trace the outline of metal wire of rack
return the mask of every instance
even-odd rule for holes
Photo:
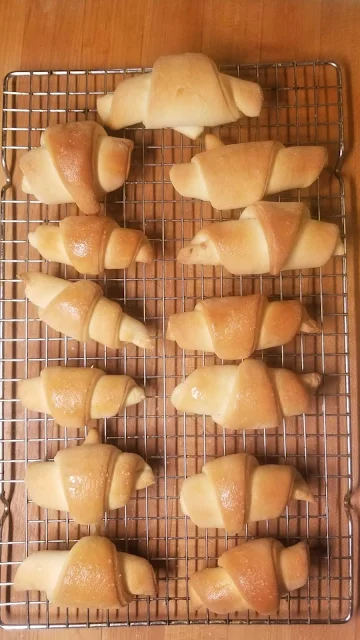
[[[268,276],[234,278],[218,267],[183,267],[174,260],[179,249],[205,222],[238,214],[214,211],[207,204],[183,200],[174,192],[167,174],[172,163],[187,160],[201,148],[201,141],[191,142],[172,130],[148,131],[141,126],[131,127],[120,134],[134,139],[135,147],[130,177],[122,191],[107,196],[103,210],[125,226],[143,229],[156,246],[156,259],[153,265],[134,265],[125,272],[110,271],[95,280],[102,284],[106,295],[121,302],[134,315],[146,321],[156,336],[156,353],[143,353],[130,345],[119,353],[93,344],[81,345],[41,325],[15,274],[27,270],[40,270],[71,279],[79,277],[72,268],[45,262],[28,244],[27,235],[39,222],[54,222],[77,211],[75,205],[44,206],[21,192],[18,162],[22,153],[39,144],[42,129],[57,122],[96,117],[96,96],[112,90],[125,77],[148,69],[119,69],[115,70],[12,72],[4,80],[2,144],[2,161],[6,182],[1,194],[1,332],[0,497],[3,507],[1,519],[0,620],[5,629],[200,623],[305,623],[344,622],[351,616],[353,592],[352,525],[344,506],[344,498],[351,488],[351,451],[346,256],[333,259],[322,269],[283,273],[278,279]],[[145,456],[156,472],[156,484],[135,497],[123,511],[112,512],[105,518],[103,530],[120,548],[146,556],[153,564],[160,584],[156,598],[138,600],[119,612],[84,612],[50,606],[42,594],[16,594],[12,587],[15,570],[27,554],[40,549],[64,549],[89,532],[89,527],[78,526],[62,513],[41,509],[28,500],[22,478],[28,461],[53,458],[59,448],[76,445],[85,434],[61,429],[50,418],[23,410],[16,399],[16,381],[37,374],[44,366],[59,365],[96,365],[110,372],[126,372],[145,385],[147,396],[144,406],[130,407],[123,416],[102,421],[99,425],[105,440]],[[305,371],[318,370],[326,379],[308,415],[286,420],[280,429],[235,434],[224,431],[209,419],[176,414],[168,399],[173,387],[197,366],[216,362],[216,357],[196,352],[185,352],[163,339],[168,315],[193,308],[196,299],[217,295],[244,294],[258,291],[275,298],[299,297],[322,322],[322,334],[297,337],[290,345],[258,354],[270,364]],[[183,478],[200,470],[206,458],[244,450],[257,455],[260,460],[293,463],[307,478],[317,500],[313,505],[291,504],[279,520],[247,526],[244,537],[273,535],[289,544],[303,538],[310,543],[312,562],[308,586],[282,599],[278,613],[265,617],[249,612],[228,617],[192,611],[187,592],[187,579],[195,570],[215,564],[218,556],[238,539],[215,530],[198,530],[180,512],[178,497]],[[279,200],[301,200],[308,204],[314,217],[337,223],[346,242],[344,187],[340,171],[344,148],[341,69],[334,62],[318,61],[225,66],[225,72],[259,81],[264,90],[265,103],[260,117],[215,129],[225,141],[241,141],[276,138],[287,144],[325,144],[329,151],[329,168],[310,189],[282,194]]]

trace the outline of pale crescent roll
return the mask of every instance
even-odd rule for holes
[[[311,219],[309,210],[303,203],[276,203],[263,201],[248,207],[244,210],[239,219],[214,223],[204,228],[196,234],[189,245],[181,249],[177,257],[178,261],[184,264],[221,265],[234,275],[267,274],[278,275],[282,270],[315,268],[324,266],[332,256],[342,256],[345,248],[341,242],[339,228],[336,224]]]
[[[206,151],[196,154],[189,163],[175,164],[170,171],[170,179],[176,191],[182,196],[209,201],[214,208],[220,210],[229,210],[247,206],[261,200],[267,195],[298,188],[307,188],[316,180],[327,161],[327,152],[324,147],[312,146],[301,146],[285,147],[278,141],[247,142],[225,146],[216,136],[207,135],[205,141]]]
[[[70,551],[39,551],[27,557],[20,565],[15,575],[14,586],[15,591],[43,591],[52,604],[62,607],[77,607],[81,609],[115,609],[125,606],[131,602],[135,596],[155,596],[156,586],[153,568],[146,559],[130,554],[118,552],[114,544],[105,537],[95,536],[87,536],[78,541]]]
[[[238,545],[226,551],[219,557],[217,568],[207,568],[192,575],[189,581],[189,591],[191,604],[196,609],[204,607],[215,613],[222,615],[237,611],[242,612],[248,610],[255,611],[261,614],[266,615],[276,612],[280,605],[280,598],[290,592],[301,588],[307,583],[309,575],[309,549],[305,542],[300,542],[290,547],[286,548],[277,540],[270,538],[252,540]]]
[[[69,428],[81,428],[86,426],[90,420],[115,416],[127,406],[137,404],[144,399],[145,393],[135,382],[132,378],[126,375],[108,375],[94,367],[65,367],[60,366],[43,368],[39,377],[28,378],[20,381],[17,387],[18,397],[23,406],[29,410],[46,413],[52,416],[59,425]]]
[[[220,365],[206,366],[196,369],[172,391],[171,402],[178,411],[209,416],[218,424],[225,428],[240,430],[279,427],[283,418],[306,413],[309,407],[311,392],[316,390],[321,382],[321,377],[318,373],[297,374],[286,369],[269,368],[261,360],[247,359],[239,365]]]
[[[28,234],[30,244],[47,260],[57,262],[75,267],[79,273],[85,274],[96,275],[107,269],[125,269],[135,262],[147,263],[152,261],[154,257],[153,249],[148,239],[142,231],[128,228],[121,228],[115,221],[108,217],[88,216],[69,216],[60,221],[59,225],[43,224]]]
[[[185,479],[181,489],[180,500],[182,510],[198,527],[215,528],[224,528],[230,535],[241,533],[246,524],[279,517],[284,511],[290,500],[301,500],[313,502],[314,498],[307,484],[293,466],[268,464],[260,465],[255,457],[247,453],[237,453],[216,458],[205,464],[201,472]]]
[[[236,296],[206,299],[197,303],[193,311],[174,314],[170,316],[166,336],[168,340],[176,341],[180,348],[213,352],[220,358],[232,360],[248,358],[254,351],[286,344],[299,332],[309,333],[318,332],[319,328],[316,322],[310,318],[305,308],[298,300],[270,301],[263,294],[254,294],[247,296]]]
[[[96,429],[91,429],[82,445],[60,450],[56,455],[53,462],[33,462],[28,465],[25,478],[25,483],[30,497],[37,505],[49,509],[55,509],[68,512],[75,522],[84,525],[99,525],[107,511],[124,507],[135,492],[154,484],[154,476],[151,469],[141,456],[134,453],[123,452],[113,445],[101,443],[99,433]]]
[[[151,129],[170,127],[193,139],[197,138],[203,131],[205,126],[217,126],[235,121],[244,115],[254,117],[259,115],[263,101],[263,92],[258,84],[219,72],[214,62],[202,53],[184,53],[160,57],[156,60],[151,73],[138,74],[119,83],[114,93],[99,97],[97,103],[98,112],[104,124],[112,129],[122,129],[142,121],[146,128]]]
[[[25,284],[25,296],[38,307],[38,315],[40,319],[53,329],[79,341],[85,341],[94,340],[106,346],[117,349],[130,342],[144,349],[153,347],[153,342],[149,335],[147,328],[139,321],[124,313],[120,305],[114,301],[104,297],[101,287],[95,282],[88,280],[83,280],[72,282],[42,273],[29,272],[18,275]]]

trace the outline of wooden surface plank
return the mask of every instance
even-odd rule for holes
[[[350,274],[359,274],[358,229],[359,219],[356,213],[356,204],[359,200],[360,186],[355,180],[360,170],[360,132],[357,125],[360,113],[360,3],[356,0],[228,0],[12,0],[1,0],[0,5],[0,71],[2,76],[12,69],[86,68],[149,65],[161,54],[188,51],[202,51],[222,63],[282,60],[335,59],[343,65],[345,80],[345,100],[347,156],[344,168],[347,183],[350,277],[349,288],[352,349],[352,364],[353,424],[357,425],[357,394],[355,322],[359,303],[359,281]],[[241,632],[249,640],[260,638],[270,640],[304,640],[313,637],[331,640],[341,634],[345,640],[354,640],[360,636],[360,621],[357,615],[343,628],[265,627],[240,628],[236,627],[165,627],[146,629],[49,631],[45,637],[54,640],[97,639],[112,640],[120,636],[127,640],[181,640],[186,636],[189,640],[211,638],[235,640]],[[34,639],[44,637],[44,633],[7,633],[6,637]],[[0,632],[0,638],[5,638],[5,632]]]

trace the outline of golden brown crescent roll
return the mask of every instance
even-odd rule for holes
[[[30,272],[18,275],[20,279],[26,284],[25,295],[34,304],[38,306],[38,317],[53,329],[79,341],[87,341],[91,339],[111,348],[120,348],[126,343],[132,343],[144,349],[153,347],[153,342],[145,326],[139,321],[132,318],[123,312],[119,304],[104,297],[101,287],[97,284],[89,280],[82,280],[75,282],[69,282],[62,279],[42,273]]]
[[[31,245],[38,250],[44,259],[76,267],[78,273],[96,275],[107,269],[125,269],[135,262],[147,263],[152,261],[154,256],[153,250],[148,239],[142,231],[126,228],[121,228],[115,221],[108,217],[86,216],[71,216],[62,220],[59,225],[43,224],[37,227],[34,232],[29,233],[28,237]]]
[[[223,265],[231,274],[240,275],[269,273],[277,276],[281,270],[314,268],[324,266],[333,255],[344,255],[344,250],[337,225],[311,219],[309,210],[303,203],[285,203],[259,202],[244,209],[239,219],[213,223],[196,234],[189,245],[180,250],[177,258],[179,262],[186,264]]]
[[[85,608],[115,609],[125,606],[131,602],[135,596],[153,596],[156,591],[156,583],[153,568],[146,559],[133,555],[117,551],[115,545],[106,538],[98,536],[87,536],[78,541],[70,551],[40,551],[32,554],[21,563],[15,575],[14,585],[15,591],[45,591],[49,601],[57,606]]]
[[[189,163],[175,164],[170,171],[170,179],[176,191],[182,196],[209,201],[214,208],[220,210],[228,210],[247,206],[263,199],[265,195],[269,195],[296,188],[307,188],[316,180],[327,161],[327,152],[325,148],[313,146],[297,146],[285,148],[282,143],[277,141],[249,142],[224,146],[216,136],[208,135],[205,141],[206,151],[196,154]]]
[[[125,375],[108,375],[96,368],[59,367],[44,367],[39,377],[24,379],[19,382],[17,389],[19,399],[23,406],[30,410],[47,413],[61,426],[69,428],[81,428],[87,425],[90,419],[98,419],[115,416],[127,406],[136,404],[143,400],[145,396],[144,391],[138,387],[133,379]]]
[[[125,506],[134,492],[154,484],[154,475],[149,465],[138,454],[122,452],[113,445],[101,443],[99,433],[96,429],[91,429],[83,445],[58,451],[53,462],[33,462],[28,465],[25,478],[25,482],[30,498],[39,506],[68,512],[75,522],[82,525],[98,525],[107,511]]]
[[[218,424],[225,428],[240,430],[278,427],[284,417],[294,416],[307,412],[310,401],[310,392],[317,389],[321,381],[321,376],[316,373],[311,373],[298,375],[286,369],[270,368],[261,360],[247,359],[239,365],[219,365],[207,366],[196,369],[180,384],[174,390],[171,396],[171,402],[177,410],[195,414],[209,415]]]
[[[207,568],[192,575],[189,581],[189,592],[192,605],[197,609],[203,606],[215,613],[222,615],[237,611],[252,610],[264,615],[276,612],[280,605],[280,598],[293,590],[299,589],[305,585],[309,576],[309,551],[305,542],[300,542],[286,549],[279,541],[271,538],[248,541],[232,548],[221,555],[218,560],[218,568]]]
[[[217,458],[205,464],[201,473],[185,478],[180,495],[180,501],[183,512],[199,527],[225,528],[230,535],[242,532],[246,524],[279,517],[291,499],[313,502],[313,496],[307,484],[293,466],[268,464],[260,466],[256,458],[248,453],[238,453]]]
[[[99,199],[109,192],[116,190],[124,184],[129,172],[133,142],[129,140],[109,137],[103,127],[93,121],[84,121],[56,125],[48,128],[42,134],[39,147],[26,152],[20,160],[20,168],[23,174],[22,189],[25,193],[33,194],[37,200],[49,205],[75,202],[81,211],[87,214],[97,214],[100,210]]]
[[[130,78],[120,83],[114,93],[98,98],[97,105],[98,113],[105,124],[113,129],[121,129],[143,121],[145,128],[152,129],[170,127],[193,139],[197,138],[202,132],[205,126],[217,126],[235,121],[244,115],[252,117],[258,116],[261,110],[263,99],[263,92],[258,84],[220,73],[212,60],[200,53],[186,53],[160,57],[154,64],[152,72]]]
[[[214,352],[219,358],[232,360],[248,358],[254,351],[282,345],[291,341],[298,332],[310,333],[320,331],[317,323],[310,318],[305,308],[298,300],[278,301],[270,302],[265,295],[258,294],[244,296],[237,296],[209,299],[198,302],[193,311],[174,314],[170,316],[166,335],[166,339],[175,341],[181,348]]]

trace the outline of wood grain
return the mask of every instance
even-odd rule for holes
[[[360,170],[360,130],[356,125],[360,115],[360,3],[355,0],[228,0],[14,0],[1,0],[0,5],[0,75],[16,69],[86,68],[151,65],[159,54],[189,51],[203,51],[219,62],[246,62],[278,60],[334,59],[343,65],[345,80],[345,108],[347,157],[344,169],[347,181],[350,277],[349,283],[351,348],[352,352],[352,398],[353,424],[357,426],[357,352],[355,324],[359,301],[358,227],[359,221],[355,208],[360,196],[360,184],[354,181]],[[93,639],[112,640],[120,636],[129,640],[171,640],[217,638],[235,640],[241,632],[250,640],[260,637],[267,640],[304,640],[315,636],[320,640],[331,640],[341,634],[345,640],[354,640],[360,636],[360,616],[356,615],[344,628],[262,627],[241,629],[221,627],[181,627],[111,630],[48,631],[46,638],[58,640],[62,637],[68,640]],[[7,633],[6,638],[32,639],[44,637],[43,632],[15,633]],[[0,638],[5,638],[5,632],[0,632]]]

